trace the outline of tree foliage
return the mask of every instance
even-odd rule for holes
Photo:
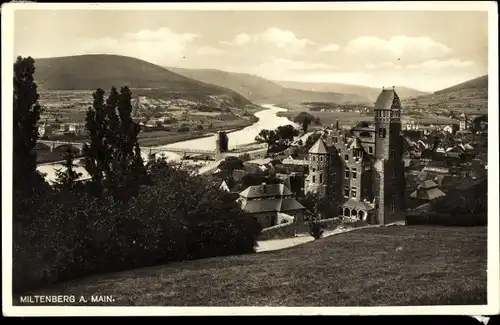
[[[74,159],[77,157],[70,147],[65,153],[64,158],[65,160],[63,164],[64,170],[60,169],[56,170],[56,188],[67,190],[73,189],[76,185],[78,180],[83,174],[78,172],[75,169]]]
[[[13,179],[14,191],[22,190],[24,191],[37,189],[40,190],[40,184],[43,183],[43,179],[37,171],[37,155],[34,149],[38,138],[38,123],[42,109],[38,102],[39,96],[37,90],[37,86],[34,80],[35,68],[35,62],[33,58],[29,57],[26,58],[18,57],[14,64],[13,115]]]
[[[122,87],[120,93],[112,86],[108,99],[104,100],[104,91],[98,88],[93,95],[94,99],[93,106],[88,109],[86,119],[86,126],[90,134],[90,145],[83,147],[86,159],[86,169],[91,176],[94,188],[101,194],[105,187],[111,195],[122,201],[136,195],[140,185],[147,181],[147,176],[138,143],[138,135],[141,127],[132,119],[131,91],[126,87]]]
[[[299,135],[299,131],[291,125],[287,125],[283,126],[279,126],[276,130],[270,130],[264,129],[256,136],[255,141],[262,143],[266,143],[268,146],[270,151],[282,150],[290,146],[293,141],[295,137]]]

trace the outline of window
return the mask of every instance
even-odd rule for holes
[[[373,147],[368,147],[369,153],[372,154],[373,152]]]
[[[390,207],[390,212],[393,212],[391,213],[395,212],[395,203],[393,202],[391,202]]]
[[[324,161],[324,157],[322,156],[320,156],[319,159],[320,161]]]
[[[345,157],[344,157],[346,161],[349,160],[349,155],[347,154],[345,154]]]
[[[386,138],[386,134],[387,136],[386,132],[387,132],[385,128],[379,128],[378,131],[379,138]]]
[[[333,140],[336,144],[338,142],[338,138],[337,137],[333,137]]]
[[[349,176],[350,172],[348,167],[346,167],[345,170],[345,178],[348,179],[350,175]]]
[[[314,174],[312,177],[312,182],[315,183],[315,179],[316,181]]]
[[[356,187],[352,187],[351,192],[351,196],[354,198],[356,198],[357,194],[357,189]]]
[[[316,168],[312,168],[312,172],[315,172],[316,170]]]
[[[352,168],[351,173],[352,171],[352,178],[355,179],[357,178],[357,172],[355,168]]]
[[[323,182],[322,175],[321,173],[319,176],[319,182],[322,183]]]
[[[349,187],[347,186],[345,187],[344,188],[344,196],[345,198],[349,198]]]

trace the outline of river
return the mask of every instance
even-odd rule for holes
[[[260,105],[265,109],[254,114],[259,120],[253,124],[240,130],[228,133],[229,142],[228,144],[230,149],[239,146],[253,143],[255,138],[262,129],[275,129],[280,126],[292,124],[287,118],[277,116],[277,113],[286,111],[287,110],[271,104]],[[159,149],[172,148],[184,148],[204,150],[214,150],[216,135],[212,136],[184,141],[167,145],[155,147]],[[56,170],[64,168],[61,164],[55,163],[43,164],[38,165],[37,169],[44,174],[47,181],[52,182],[56,177]],[[180,156],[174,153],[164,152],[163,155],[170,160],[179,160]],[[79,166],[75,168],[77,172],[82,173],[82,178],[87,178],[88,174],[83,167]],[[143,158],[147,160],[147,152],[143,152]],[[200,166],[208,164],[205,162],[200,162]]]

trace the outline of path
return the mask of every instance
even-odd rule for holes
[[[256,249],[257,253],[261,252],[278,250],[299,245],[304,244],[308,242],[314,241],[313,237],[307,234],[297,234],[295,237],[289,238],[258,241],[258,246]],[[349,232],[355,230],[369,228],[382,227],[379,225],[372,225],[368,226],[354,228],[338,228],[334,230],[324,231],[322,238],[328,237],[332,235]],[[399,223],[393,223],[385,226],[401,225],[405,224]]]

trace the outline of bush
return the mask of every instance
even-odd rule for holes
[[[324,225],[315,220],[309,223],[309,234],[316,240],[321,238],[324,232]]]
[[[201,178],[190,176],[187,172],[168,166],[159,168],[153,165],[153,181],[151,185],[142,187],[137,197],[131,198],[126,204],[122,204],[107,196],[98,198],[90,194],[89,187],[70,191],[50,192],[44,195],[30,196],[15,204],[13,267],[13,292],[20,292],[52,283],[103,272],[110,272],[190,259],[238,254],[254,253],[261,227],[255,218],[241,210],[232,197]]]

